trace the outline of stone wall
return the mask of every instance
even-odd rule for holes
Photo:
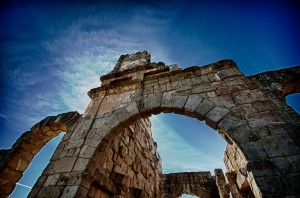
[[[299,114],[296,112],[288,105],[286,103],[285,97],[291,94],[298,93],[300,92],[300,66],[296,66],[294,67],[288,68],[272,71],[265,72],[248,77],[255,82],[258,87],[265,92],[268,97],[272,100],[273,104],[255,104],[255,108],[261,109],[267,111],[271,109],[276,109],[280,110],[283,114],[297,126],[300,126],[300,121]],[[299,136],[296,140],[296,142],[300,142]],[[296,137],[297,135],[293,134],[292,136]]]
[[[89,189],[88,197],[108,197],[118,195],[124,197],[160,197],[160,192],[159,183],[162,172],[161,161],[156,149],[156,143],[153,142],[151,131],[151,122],[147,119],[142,119],[129,127],[121,133],[107,139],[102,142],[100,149],[94,160],[96,169],[94,176],[95,180]]]
[[[109,136],[104,137],[100,145],[89,163],[89,171],[84,172],[76,171],[72,172],[68,171],[70,164],[74,164],[72,156],[76,153],[81,146],[86,147],[84,152],[81,153],[82,159],[86,159],[91,156],[90,149],[76,141],[71,145],[66,142],[73,134],[66,134],[52,157],[50,162],[30,193],[28,197],[49,197],[50,192],[52,197],[67,197],[74,192],[74,187],[76,190],[76,185],[80,184],[84,187],[82,192],[76,194],[76,197],[119,197],[160,197],[160,192],[159,183],[162,172],[161,161],[156,149],[156,143],[152,140],[151,124],[148,119],[141,119],[122,131],[117,131]],[[91,132],[87,138],[95,136],[97,132],[96,129]],[[89,145],[90,147],[98,140],[91,138]],[[59,160],[65,156],[69,156],[67,161]],[[82,165],[82,163],[74,167],[75,171]],[[69,148],[67,152],[63,152],[64,148]],[[76,160],[80,162],[80,158]]]
[[[180,173],[176,173],[164,174],[162,178],[161,185],[161,197],[164,198],[177,198],[182,196],[180,195],[186,194],[193,195],[199,197],[211,198],[215,198],[219,197],[219,193],[216,184],[215,177],[211,176],[210,172],[182,172]]]

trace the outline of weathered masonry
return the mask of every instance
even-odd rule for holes
[[[300,66],[248,76],[243,75],[233,61],[225,60],[201,67],[194,66],[183,70],[176,65],[166,66],[163,62],[151,63],[149,53],[145,51],[134,54],[121,56],[112,72],[101,77],[102,86],[88,91],[91,101],[83,115],[73,112],[49,117],[35,125],[18,139],[11,149],[0,151],[0,197],[7,197],[11,192],[34,156],[47,142],[62,131],[66,132],[50,161],[30,193],[28,197],[116,197],[120,198],[139,197],[177,197],[183,194],[189,194],[201,197],[300,197],[300,116],[284,102],[286,96],[300,91]],[[224,156],[224,162],[227,169],[224,175],[221,169],[216,169],[213,177],[209,172],[162,174],[161,161],[156,149],[156,143],[152,140],[151,125],[148,116],[165,112],[171,112],[203,120],[227,141],[227,146]]]

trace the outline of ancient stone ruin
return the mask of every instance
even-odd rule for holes
[[[300,117],[285,101],[285,96],[300,91],[300,66],[248,76],[242,75],[234,61],[224,60],[201,67],[194,66],[182,70],[176,65],[166,66],[163,62],[155,63],[150,61],[150,54],[145,51],[134,54],[121,56],[112,72],[101,77],[102,86],[88,91],[91,101],[83,115],[71,112],[45,118],[22,135],[11,148],[0,152],[0,197],[7,197],[11,192],[34,156],[46,143],[61,132],[66,132],[46,168],[30,192],[29,197],[86,197],[145,198],[149,197],[174,198],[186,194],[202,197],[300,197]],[[216,169],[213,176],[210,172],[190,172],[167,174],[162,173],[161,161],[152,137],[149,115],[171,112],[203,120],[227,141],[224,157],[226,168],[225,175],[221,169]]]

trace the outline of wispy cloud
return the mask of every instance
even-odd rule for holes
[[[0,118],[7,119],[7,116],[3,114],[0,114]]]
[[[153,135],[155,140],[158,144],[158,150],[160,154],[162,159],[163,171],[165,173],[191,171],[211,171],[212,175],[215,168],[221,168],[225,169],[224,163],[222,158],[216,158],[216,155],[211,155],[202,151],[201,146],[203,143],[199,138],[198,148],[193,145],[189,142],[181,137],[171,126],[166,123],[167,119],[163,116],[160,115],[151,117]],[[222,157],[224,150],[215,150],[216,153],[221,152]],[[185,124],[189,124],[185,122]]]
[[[59,36],[53,40],[45,42],[44,45],[51,57],[51,59],[56,67],[52,74],[63,81],[62,85],[58,91],[61,100],[68,109],[83,112],[89,100],[87,93],[91,88],[100,86],[99,77],[111,71],[116,61],[121,54],[130,53],[150,48],[152,53],[157,54],[164,55],[164,48],[157,41],[155,37],[156,32],[163,28],[167,21],[161,21],[153,16],[153,11],[145,8],[148,12],[143,12],[143,10],[132,9],[129,13],[119,13],[114,10],[106,11],[102,13],[96,12],[91,12],[88,16],[84,16],[73,21],[71,25],[60,31]],[[153,23],[157,25],[156,27],[151,26],[147,26],[147,23]],[[111,13],[116,13],[112,17]]]
[[[164,60],[170,62],[165,48],[158,40],[158,34],[163,31],[174,12],[137,3],[138,8],[120,4],[105,3],[92,5],[85,4],[63,5],[56,8],[56,13],[52,14],[52,9],[42,6],[38,12],[29,6],[25,8],[12,11],[25,18],[29,16],[31,20],[15,21],[8,10],[6,19],[14,20],[16,24],[20,23],[20,27],[30,27],[22,32],[14,30],[18,27],[10,27],[10,37],[5,40],[5,45],[1,54],[5,58],[1,60],[5,75],[5,81],[9,82],[6,96],[0,96],[8,108],[0,109],[0,113],[8,117],[13,117],[18,124],[14,125],[7,123],[8,127],[15,131],[19,130],[24,131],[44,117],[68,111],[78,111],[82,114],[90,99],[86,94],[90,89],[100,86],[99,77],[111,71],[118,58],[121,54],[132,53],[146,49],[152,52],[154,61]]]

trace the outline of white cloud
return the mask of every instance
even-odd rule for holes
[[[108,12],[102,12],[91,13],[87,16],[80,17],[75,20],[67,27],[57,34],[60,35],[55,39],[44,43],[45,47],[52,58],[53,64],[56,68],[53,69],[53,75],[62,80],[63,82],[59,88],[59,94],[61,102],[65,105],[68,110],[76,110],[82,113],[90,100],[86,93],[92,88],[99,87],[100,85],[99,77],[111,71],[119,56],[123,54],[132,53],[146,49],[155,54],[153,59],[157,60],[158,58],[167,57],[163,47],[158,43],[155,37],[156,32],[161,30],[164,26],[167,20],[162,20],[156,19],[152,12],[148,10],[145,14],[140,10],[132,13],[123,13],[121,18],[117,13],[115,17]],[[156,24],[156,27],[146,25],[150,23]],[[109,26],[106,28],[102,27]]]
[[[222,159],[216,159],[215,156],[211,156],[194,147],[188,142],[180,137],[176,131],[169,126],[165,119],[162,119],[162,116],[154,116],[150,118],[152,123],[152,128],[154,139],[158,144],[158,150],[160,155],[162,159],[163,171],[164,173],[179,172],[202,171],[209,171],[213,174],[214,168],[221,168],[225,169]],[[199,139],[199,148],[202,141]]]

